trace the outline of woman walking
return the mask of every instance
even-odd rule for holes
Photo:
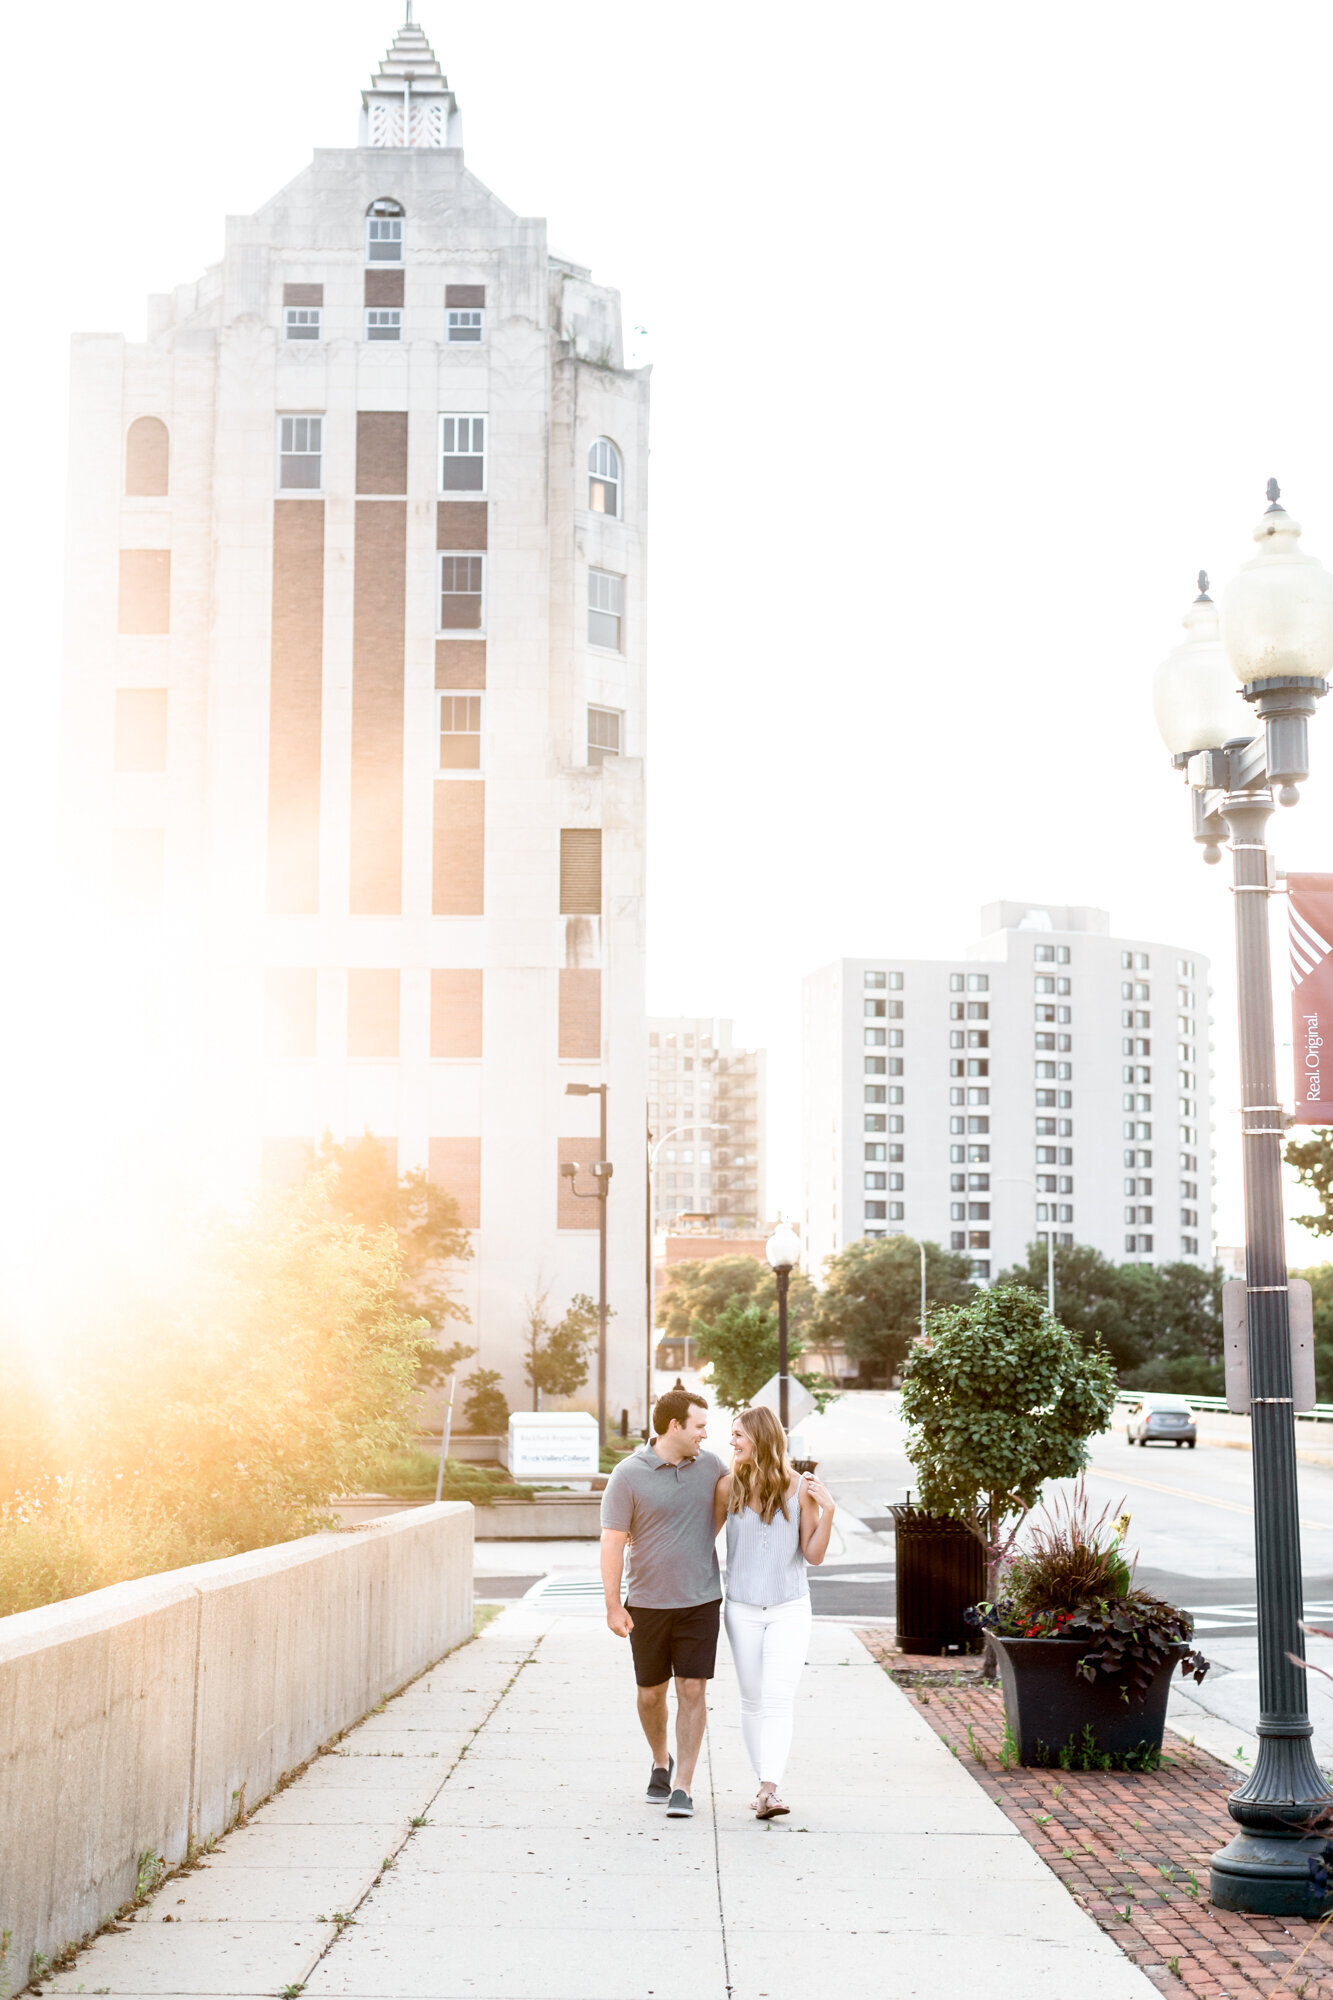
[[[791,1743],[794,1699],[807,1656],[811,1619],[806,1563],[822,1564],[832,1529],[834,1502],[827,1488],[811,1475],[797,1475],[787,1455],[785,1434],[776,1416],[764,1407],[742,1410],[731,1425],[732,1469],[716,1485],[714,1500],[716,1526],[726,1523],[727,1570],[724,1622],[740,1685],[743,1738],[760,1786],[752,1808],[762,1821],[790,1812],[778,1795]]]

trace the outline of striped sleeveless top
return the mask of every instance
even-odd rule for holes
[[[768,1525],[749,1507],[726,1515],[727,1576],[726,1595],[733,1601],[763,1608],[784,1604],[809,1594],[806,1562],[800,1548],[799,1486],[796,1494],[787,1499],[788,1518],[779,1511]]]

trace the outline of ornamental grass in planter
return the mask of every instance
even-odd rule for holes
[[[1022,1765],[1153,1770],[1160,1760],[1170,1680],[1175,1668],[1201,1682],[1209,1664],[1194,1648],[1190,1614],[1133,1585],[1133,1566],[1123,1549],[1130,1516],[1111,1518],[1109,1508],[1092,1521],[1081,1480],[1071,1501],[1059,1497],[1031,1529],[1027,1545],[1004,1564],[996,1598],[974,1606],[969,1618],[993,1639],[996,1648],[1009,1731]]]

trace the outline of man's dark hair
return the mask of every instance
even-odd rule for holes
[[[687,1420],[689,1408],[693,1406],[706,1410],[709,1406],[704,1398],[692,1392],[681,1389],[674,1389],[659,1397],[653,1411],[653,1427],[655,1435],[660,1436],[665,1434],[673,1420],[683,1425]]]

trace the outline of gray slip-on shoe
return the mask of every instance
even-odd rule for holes
[[[646,1801],[651,1804],[666,1804],[670,1798],[672,1789],[671,1781],[675,1766],[675,1759],[669,1756],[667,1767],[652,1767],[646,1793]]]
[[[690,1795],[681,1788],[675,1788],[671,1793],[667,1808],[667,1817],[689,1818],[693,1816],[694,1809]]]

